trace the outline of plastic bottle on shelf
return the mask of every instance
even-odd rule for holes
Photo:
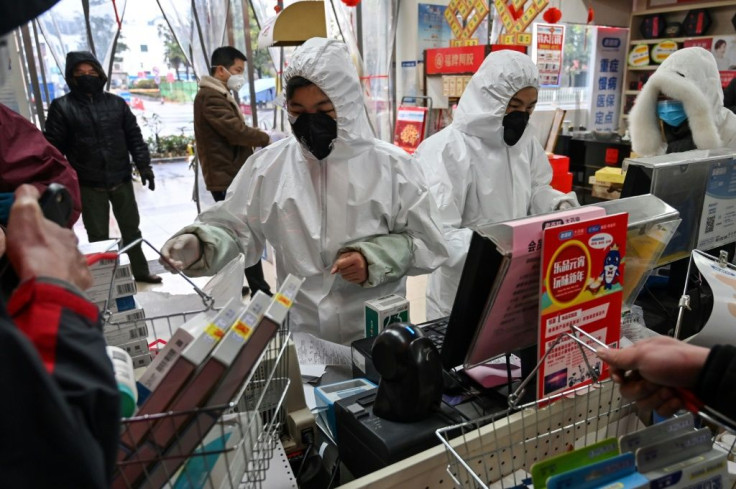
[[[135,411],[137,400],[137,391],[134,374],[134,369],[132,359],[128,353],[121,348],[114,346],[106,346],[107,353],[112,363],[121,398],[121,416],[125,417],[129,417],[133,415]]]

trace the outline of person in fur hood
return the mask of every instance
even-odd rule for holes
[[[680,49],[668,57],[651,76],[638,95],[629,117],[632,146],[632,150],[640,156],[649,156],[698,149],[710,149],[724,147],[736,148],[736,115],[723,106],[723,92],[716,62],[711,52],[699,47]]]

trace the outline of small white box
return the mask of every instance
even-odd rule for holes
[[[365,337],[373,337],[379,334],[387,325],[397,322],[410,322],[409,309],[409,301],[405,298],[394,294],[365,302],[364,313]]]
[[[132,357],[150,353],[148,347],[148,341],[146,337],[142,337],[132,341],[115,345],[111,345],[120,347],[127,352]]]

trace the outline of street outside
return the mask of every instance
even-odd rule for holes
[[[142,96],[140,97],[144,110],[133,108],[133,112],[136,116],[145,140],[154,136],[154,129],[150,123],[146,124],[146,118],[150,118],[153,114],[157,114],[160,119],[159,136],[182,135],[193,136],[193,103],[163,102],[159,99]],[[271,129],[274,121],[274,107],[258,108],[258,120],[260,129]],[[246,115],[246,122],[251,126],[250,116]]]

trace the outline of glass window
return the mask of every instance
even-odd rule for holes
[[[142,44],[141,46],[140,44],[140,51],[143,52],[148,52],[148,46],[146,44]]]
[[[594,40],[596,26],[591,26],[576,24],[567,24],[566,27],[563,51],[563,63],[560,87],[544,88],[540,90],[537,108],[559,107],[569,109],[589,106],[591,91],[589,87],[588,76],[590,60],[594,58],[595,45]]]

